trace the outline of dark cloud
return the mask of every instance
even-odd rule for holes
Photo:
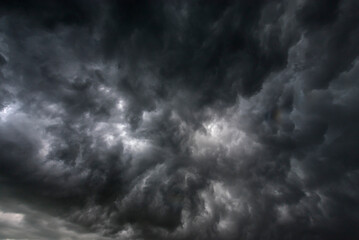
[[[0,10],[0,239],[242,239],[358,239],[358,178],[359,111],[356,105],[359,100],[359,64],[357,43],[359,39],[358,2],[349,0],[339,1],[92,1],[1,1]]]

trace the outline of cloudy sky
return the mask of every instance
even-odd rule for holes
[[[0,239],[63,240],[240,240],[344,240],[359,239],[359,0],[301,0],[281,1],[255,0],[247,1],[215,0],[171,1],[107,0],[3,0],[0,4]]]

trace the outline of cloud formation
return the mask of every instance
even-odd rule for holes
[[[247,240],[262,239],[358,239],[359,207],[359,124],[359,57],[359,2],[354,0],[305,1],[136,1],[27,1],[1,1],[0,10],[0,239],[199,239]]]

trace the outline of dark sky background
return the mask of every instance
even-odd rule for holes
[[[63,240],[148,240],[355,240],[359,238],[359,0],[232,1],[228,0],[159,1],[41,0],[1,0],[0,5],[0,239]]]

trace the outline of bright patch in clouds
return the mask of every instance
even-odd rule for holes
[[[2,223],[12,225],[17,225],[22,223],[24,216],[24,215],[19,213],[3,212],[0,209],[0,223]]]

